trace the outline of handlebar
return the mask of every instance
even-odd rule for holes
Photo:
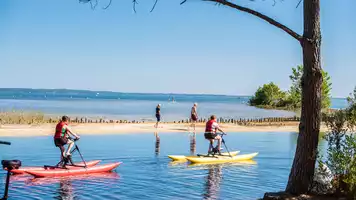
[[[74,142],[80,139],[78,138],[69,137],[67,138],[74,141]]]
[[[12,145],[10,144],[12,143],[4,141],[0,141],[0,144],[8,145]]]

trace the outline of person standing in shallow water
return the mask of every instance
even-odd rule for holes
[[[158,128],[158,125],[161,119],[161,114],[160,110],[161,104],[158,104],[156,108],[156,115],[155,113],[156,118],[157,122],[156,120],[155,128]]]
[[[192,123],[190,127],[194,127],[194,133],[196,128],[196,123],[198,119],[197,108],[197,103],[194,103],[194,104],[191,110],[191,121]]]

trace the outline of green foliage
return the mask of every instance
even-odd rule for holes
[[[297,68],[292,68],[292,75],[289,76],[290,80],[292,81],[292,85],[289,91],[288,101],[290,106],[294,108],[300,108],[301,106],[301,96],[302,94],[301,81],[303,73],[303,67],[302,65],[298,65]]]
[[[347,116],[349,120],[349,128],[351,128],[356,127],[356,88],[355,86],[353,93],[354,94],[350,93],[350,95],[347,99],[349,105],[347,109]]]
[[[249,100],[249,104],[254,106],[259,105],[275,106],[279,106],[283,101],[286,97],[286,93],[280,90],[280,89],[277,85],[272,82],[268,83],[270,84],[264,84],[263,87],[259,87],[254,96]]]
[[[290,106],[291,107],[296,108],[300,108],[301,106],[302,87],[301,82],[302,82],[303,70],[303,66],[299,64],[296,68],[292,68],[292,75],[289,76],[290,80],[292,81],[292,85],[289,91],[288,101]],[[326,72],[322,70],[323,81],[321,91],[322,89],[322,108],[325,109],[330,107],[331,103],[331,94],[330,96],[331,88],[331,79],[327,72]]]
[[[355,128],[356,114],[355,110],[356,106],[356,88],[355,88],[353,96],[348,98],[350,104],[348,108],[342,110],[338,110],[329,114],[323,114],[323,118],[328,128],[329,128],[329,132],[324,135],[324,139],[328,141],[327,156],[326,162],[324,164],[328,166],[335,176],[333,184],[337,194],[345,192],[350,199],[356,199],[356,159],[355,161],[356,145]]]
[[[330,169],[334,172],[335,175],[340,175],[345,173],[346,167],[346,156],[343,151],[345,147],[345,136],[347,129],[345,128],[346,120],[346,116],[344,110],[339,110],[324,117],[326,125],[331,130],[324,135],[324,139],[328,141],[328,145],[327,154],[328,159],[326,163]]]
[[[345,150],[346,155],[345,157],[350,159],[346,159],[344,160],[349,160],[349,163],[347,163],[347,170],[344,177],[343,178],[343,182],[345,182],[348,195],[349,199],[356,199],[356,161],[354,155],[355,155],[356,145],[356,139],[354,134],[350,135],[346,135],[345,144]]]
[[[325,109],[330,108],[331,104],[331,94],[330,94],[332,87],[331,78],[328,74],[328,73],[322,70],[322,73],[323,81],[321,89],[322,95],[322,108]]]
[[[280,91],[280,90],[276,84],[275,86],[272,82],[268,84],[263,85],[263,87],[259,87],[254,96],[250,99],[249,104],[252,106],[261,106],[269,108],[269,107],[276,108],[282,108],[294,110],[301,108],[302,92],[302,88],[303,66],[299,64],[296,68],[292,68],[292,73],[289,77],[292,83],[289,91],[287,92]],[[331,81],[330,77],[326,71],[322,71],[323,80],[322,87],[322,108],[325,109],[330,107],[331,103],[331,94],[330,96],[331,88]]]

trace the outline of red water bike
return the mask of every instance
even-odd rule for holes
[[[9,172],[13,169],[19,169],[17,168],[21,167],[21,161],[19,160],[2,160],[1,163],[4,169],[7,169],[7,174],[5,186],[4,195],[2,199],[0,200],[7,200],[8,198],[8,192],[10,181],[11,172]],[[7,145],[11,145],[11,143],[10,142],[0,141],[0,144]]]

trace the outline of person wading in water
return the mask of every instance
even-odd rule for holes
[[[197,103],[194,103],[194,104],[191,110],[191,121],[192,123],[190,127],[194,127],[194,133],[196,129],[196,123],[198,119],[197,108]]]
[[[155,128],[158,128],[158,125],[161,119],[161,114],[160,110],[161,104],[158,104],[156,108],[156,114],[155,114],[157,122],[156,121]]]

